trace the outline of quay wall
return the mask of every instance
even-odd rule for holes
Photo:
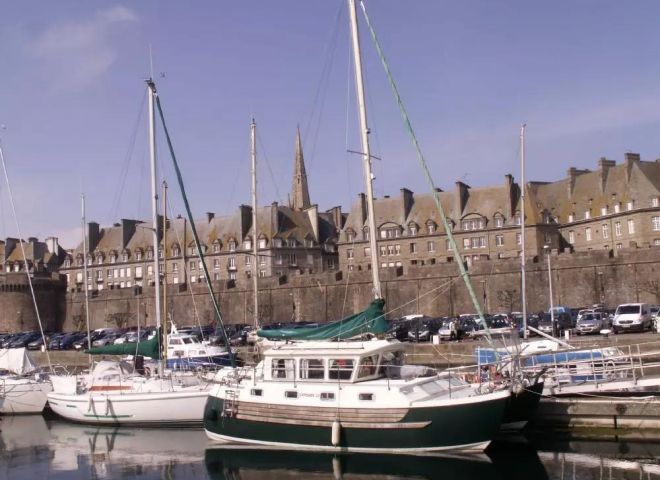
[[[660,247],[569,253],[554,252],[551,256],[554,304],[578,307],[601,303],[611,306],[633,301],[660,303]],[[323,321],[336,320],[365,308],[373,296],[369,271],[338,271],[323,274],[260,278],[259,298],[261,322],[302,320]],[[416,312],[431,315],[453,315],[475,312],[467,290],[459,275],[457,265],[451,262],[432,265],[389,268],[382,270],[382,287],[389,319]],[[91,328],[114,326],[151,325],[155,324],[153,287],[143,287],[139,292],[133,288],[92,291],[89,299]],[[488,312],[520,311],[520,260],[514,258],[476,261],[469,269],[476,296]],[[85,319],[85,294],[66,292],[60,276],[55,274],[51,277],[35,279],[37,298],[45,328],[52,330],[83,330]],[[0,332],[37,329],[37,322],[25,275],[4,273],[0,278]],[[203,324],[213,323],[215,317],[206,284],[197,283],[168,285],[167,292],[168,317],[180,325],[197,324],[196,317]],[[212,282],[226,323],[253,323],[253,299],[251,279],[244,278],[236,281]],[[547,261],[545,257],[532,257],[527,260],[527,296],[529,312],[546,311],[549,305]]]
[[[660,303],[660,248],[648,248],[580,253],[552,253],[551,258],[554,304],[576,307],[602,303],[612,307],[625,302]],[[327,321],[339,319],[367,306],[372,297],[370,271],[336,272],[317,275],[296,275],[285,278],[260,278],[259,304],[261,322],[302,320]],[[393,318],[412,313],[424,313],[428,315],[453,315],[475,312],[468,292],[453,262],[433,265],[390,268],[382,270],[382,288],[389,317]],[[476,262],[469,269],[476,296],[488,312],[520,311],[520,259],[499,259]],[[154,325],[154,287],[144,287],[139,294],[132,289],[103,290],[92,294],[90,299],[91,327],[97,328],[121,322],[130,325]],[[196,324],[196,315],[202,324],[212,323],[215,317],[206,285],[197,283],[184,285],[168,285],[167,294],[168,317],[179,325]],[[253,297],[251,280],[212,282],[226,323],[253,323]],[[549,305],[548,270],[545,256],[527,259],[527,296],[529,312],[546,311]],[[65,330],[77,329],[84,316],[84,293],[66,293],[62,323]]]

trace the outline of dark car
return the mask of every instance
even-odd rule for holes
[[[83,338],[86,338],[86,332],[74,332],[70,334],[65,336],[60,339],[59,348],[61,350],[66,350],[73,349],[73,343]]]
[[[43,338],[45,338],[40,335],[39,334],[38,338],[31,342],[27,344],[26,348],[29,350],[39,350],[44,345]],[[50,333],[46,333],[45,331],[44,335],[46,339],[46,345],[48,344],[49,340],[49,338],[54,334]]]
[[[41,332],[29,332],[15,338],[8,344],[6,348],[25,348],[28,344],[37,339],[41,337]]]
[[[409,322],[408,338],[412,341],[419,342],[430,341],[431,336],[437,334],[443,319],[423,317],[414,319]]]
[[[60,339],[67,333],[58,333],[51,335],[48,339],[48,341],[47,346],[49,350],[55,350],[59,349],[59,343]]]
[[[9,348],[9,345],[12,341],[21,336],[24,335],[24,331],[20,333],[16,333],[10,334],[5,335],[1,340],[0,338],[0,348]]]
[[[387,333],[388,336],[395,339],[399,341],[404,341],[408,339],[409,327],[410,327],[409,322],[400,320],[395,320],[390,323],[390,327]]]

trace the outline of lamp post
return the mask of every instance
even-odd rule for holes
[[[553,330],[553,336],[556,336],[556,328],[554,315],[553,300],[552,276],[551,261],[551,250],[550,245],[544,245],[544,251],[546,254],[548,266],[549,297],[550,309],[552,332]]]

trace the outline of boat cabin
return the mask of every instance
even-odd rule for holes
[[[385,377],[396,378],[401,375],[404,355],[404,347],[401,343],[382,340],[361,342],[356,341],[346,342],[309,342],[289,343],[276,346],[264,352],[263,377],[265,381],[283,381],[348,382],[353,383]]]

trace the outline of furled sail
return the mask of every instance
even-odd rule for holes
[[[140,355],[154,359],[160,359],[159,336],[155,335],[152,339],[136,343],[113,344],[100,347],[92,348],[86,352],[93,355]]]
[[[366,333],[379,334],[385,333],[388,329],[388,323],[384,316],[383,308],[385,303],[383,299],[374,299],[367,309],[341,320],[324,325],[298,328],[268,329],[262,329],[257,332],[257,336],[272,340],[342,340],[352,338]]]

